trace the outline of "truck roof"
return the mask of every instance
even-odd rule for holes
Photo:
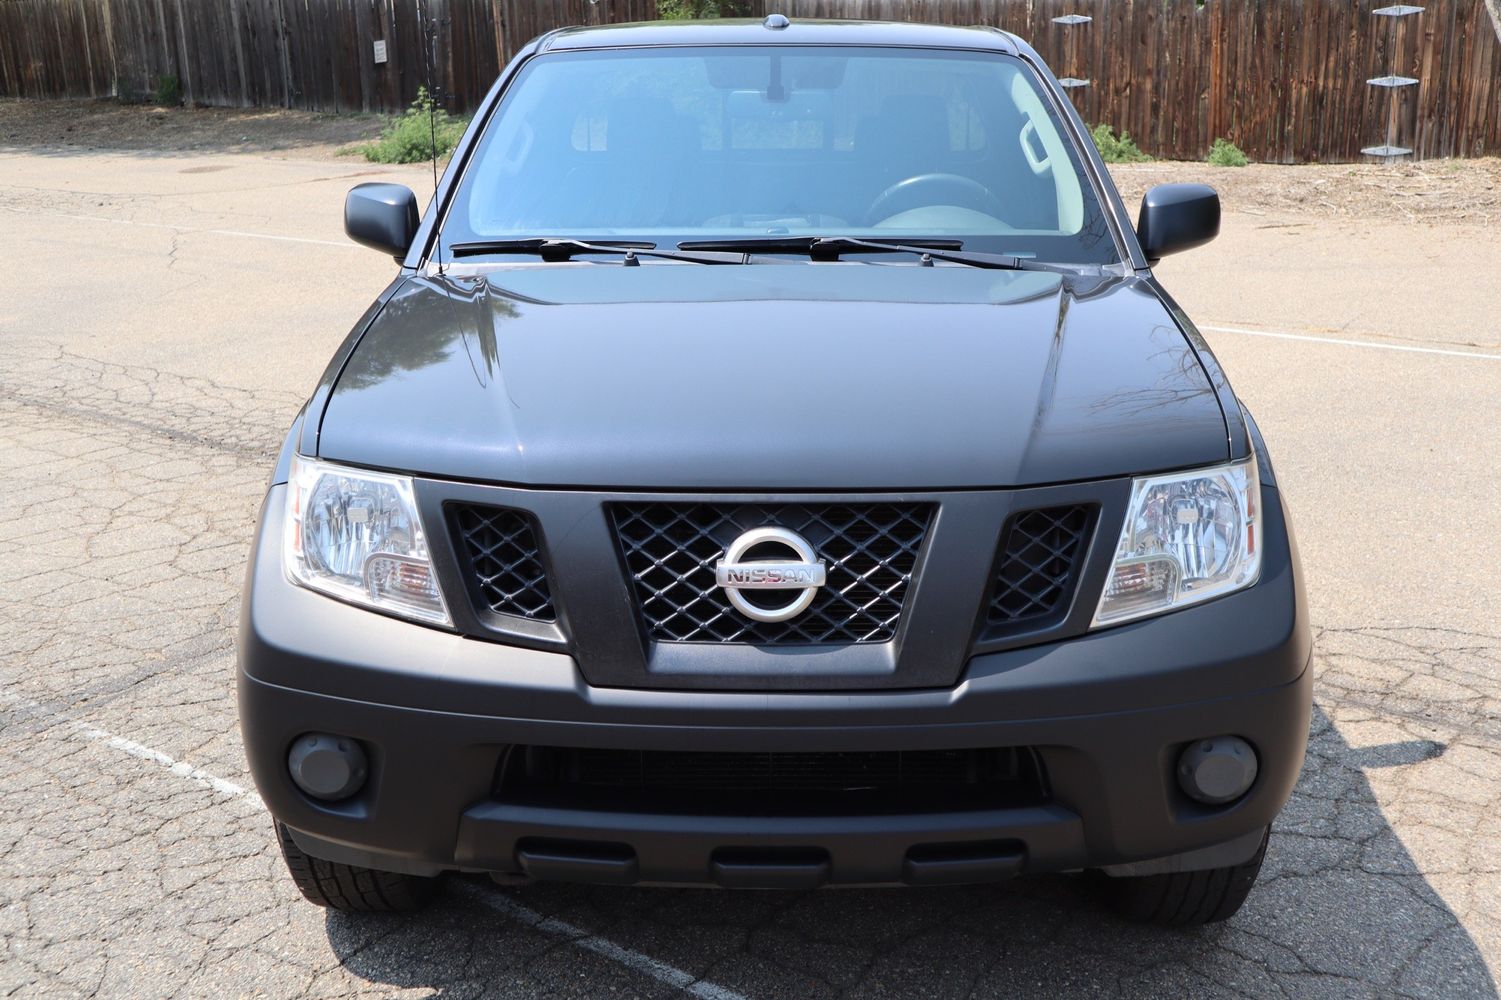
[[[785,27],[771,27],[775,14],[765,19],[729,19],[705,21],[657,21],[559,29],[539,39],[538,51],[550,51],[628,47],[760,45],[865,45],[987,50],[1015,54],[1019,51],[1016,38],[1000,29],[981,25],[967,27],[944,25],[848,20],[788,19]]]

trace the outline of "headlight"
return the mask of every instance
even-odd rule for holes
[[[284,561],[291,578],[300,585],[349,601],[427,623],[452,624],[439,588],[409,478],[347,468],[296,456],[293,460],[287,494]]]
[[[1262,542],[1258,471],[1254,456],[1242,462],[1190,472],[1135,479],[1113,566],[1093,622],[1094,627],[1115,624],[1207,600],[1255,584],[1260,572]]]

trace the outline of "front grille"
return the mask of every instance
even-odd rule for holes
[[[538,534],[529,516],[517,510],[486,505],[454,504],[448,508],[457,550],[465,563],[477,602],[492,613],[548,622],[556,618],[538,540]]]
[[[985,638],[1055,623],[1065,615],[1080,573],[1096,510],[1093,505],[1073,505],[1018,512],[1009,518],[1003,530],[997,557],[993,593],[987,609]]]
[[[495,796],[519,801],[540,797],[565,797],[571,801],[670,804],[705,811],[745,808],[747,793],[757,808],[799,803],[803,808],[837,809],[843,804],[883,799],[889,804],[931,802],[946,808],[978,798],[994,803],[1038,802],[1047,796],[1041,760],[1030,747],[998,747],[907,751],[753,752],[636,750],[531,746],[514,746],[504,758],[497,772]]]
[[[767,644],[836,644],[888,642],[895,636],[904,600],[933,509],[927,504],[766,504],[648,502],[612,505],[614,524],[648,634],[654,641]],[[786,622],[766,623],[752,620],[737,613],[716,584],[714,566],[740,534],[764,526],[782,526],[803,536],[827,565],[827,582],[806,612]]]
[[[973,751],[951,750],[909,752],[768,752],[762,753],[589,750],[572,751],[566,763],[570,779],[579,784],[711,790],[725,788],[747,791],[783,789],[794,790],[831,790],[898,785],[965,784],[982,779],[984,773],[997,765]]]

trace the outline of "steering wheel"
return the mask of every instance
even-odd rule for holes
[[[907,178],[892,185],[875,198],[867,211],[867,218],[874,224],[905,211],[937,204],[954,204],[975,209],[1000,220],[1005,212],[1004,206],[988,188],[973,179],[950,173],[926,173]]]

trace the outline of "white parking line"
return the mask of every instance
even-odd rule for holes
[[[242,231],[192,227],[174,224],[156,223],[96,216],[46,212],[35,212],[10,208],[16,214],[68,219],[74,221],[97,222],[167,230],[189,234],[205,234],[286,242],[359,249],[358,245],[348,241],[335,241]]]
[[[300,243],[328,246],[350,249],[361,249],[358,245],[348,241],[330,241],[311,238],[304,238],[240,231],[213,229],[195,231],[216,235]]]
[[[9,692],[0,691],[0,705],[15,706],[42,717],[63,728],[70,734],[90,742],[98,742],[136,758],[160,765],[179,777],[185,777],[218,793],[243,800],[257,808],[264,809],[264,804],[255,792],[237,783],[219,777],[153,748],[89,725],[70,716]]]
[[[1198,329],[1204,331],[1281,339],[1402,352],[1438,355],[1493,361],[1501,361],[1501,354],[1493,354],[1365,341],[1343,338],[1334,338],[1274,331],[1266,331],[1198,324]]]
[[[747,1000],[742,994],[706,981],[697,979],[688,972],[617,944],[564,921],[544,916],[506,896],[486,892],[473,884],[463,883],[459,890],[475,902],[527,924],[535,929],[558,936],[570,938],[573,945],[602,955],[666,984],[685,991],[704,1000]]]
[[[662,983],[704,1000],[748,1000],[743,994],[699,978],[684,970],[614,942],[564,921],[545,916],[503,895],[485,891],[471,884],[459,883],[458,890],[473,901],[549,935],[567,938],[570,945],[593,952]],[[264,803],[254,791],[132,740],[89,725],[39,703],[0,689],[0,707],[16,707],[46,719],[76,737],[121,751],[135,758],[160,765],[176,776],[187,778],[216,792],[247,803],[264,812]]]

